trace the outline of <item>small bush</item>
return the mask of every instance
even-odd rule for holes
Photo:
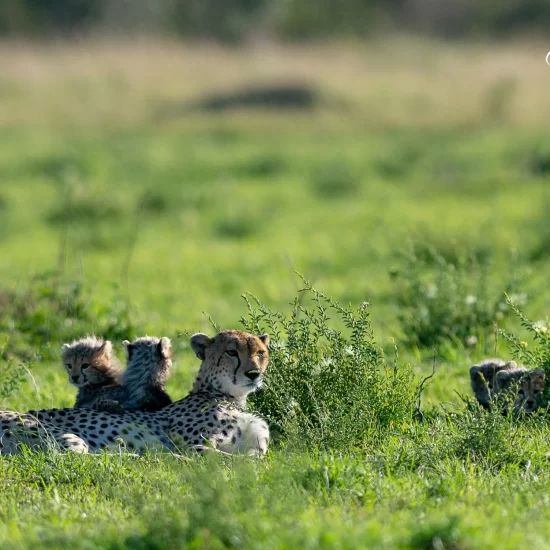
[[[84,159],[68,155],[66,156],[52,156],[36,159],[30,162],[28,168],[30,172],[39,176],[47,178],[57,182],[61,182],[65,183],[71,181],[88,177],[92,171],[90,165]]]
[[[537,176],[546,177],[550,174],[550,151],[547,149],[542,149],[533,154],[530,163],[530,169],[533,175]]]
[[[173,202],[170,197],[164,194],[157,192],[150,192],[144,195],[139,206],[142,211],[154,215],[158,215],[163,214],[170,209]]]
[[[219,220],[215,225],[215,233],[219,238],[228,239],[233,239],[237,240],[244,239],[253,235],[257,232],[260,225],[260,221],[244,216],[233,216]]]
[[[116,220],[122,213],[121,208],[115,204],[95,198],[89,197],[78,197],[71,200],[70,204],[63,203],[55,208],[48,217],[48,221],[53,224],[60,224],[69,222],[79,224],[77,223],[110,220]]]
[[[240,321],[248,331],[258,333],[267,332],[272,338],[270,346],[271,363],[267,376],[265,389],[252,397],[254,409],[271,421],[275,432],[279,431],[294,443],[309,448],[347,449],[362,446],[390,430],[398,430],[411,421],[419,390],[409,366],[396,362],[391,366],[374,340],[367,303],[363,303],[355,310],[340,305],[304,281],[305,287],[295,299],[289,316],[270,310],[256,299],[245,297],[248,307],[248,316]]]
[[[487,338],[494,331],[494,323],[499,323],[511,313],[506,304],[504,293],[518,292],[523,278],[522,274],[511,269],[506,272],[506,279],[500,288],[496,287],[490,276],[490,264],[479,264],[476,259],[468,256],[456,257],[452,264],[433,250],[426,256],[419,258],[414,249],[410,255],[406,256],[402,267],[392,273],[398,287],[398,299],[402,309],[398,316],[406,344],[420,348],[437,346],[450,342],[455,344],[459,342],[465,345],[474,345],[481,338]],[[521,295],[523,300],[527,300],[526,295]]]
[[[267,178],[275,176],[284,171],[285,167],[285,163],[280,157],[274,156],[259,156],[250,159],[238,166],[233,170],[236,177]]]
[[[313,189],[320,197],[328,199],[341,198],[348,197],[357,193],[359,189],[359,183],[346,165],[337,163],[334,163],[320,168],[313,174],[312,183]]]
[[[516,296],[507,296],[507,302],[511,310],[520,320],[522,326],[532,338],[531,344],[525,340],[521,339],[511,332],[501,329],[499,330],[499,334],[506,340],[511,353],[515,359],[529,367],[534,368],[541,368],[545,369],[546,379],[543,404],[547,405],[550,401],[550,325],[548,318],[534,321],[527,318],[522,309],[523,304],[517,302]]]
[[[14,392],[25,379],[25,367],[23,363],[12,361],[4,361],[0,363],[0,398],[4,399],[10,396]],[[0,356],[2,353],[5,345],[0,345]]]

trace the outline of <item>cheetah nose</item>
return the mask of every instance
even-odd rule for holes
[[[74,382],[78,382],[79,376],[77,375],[72,375],[72,379]]]
[[[529,408],[533,408],[535,403],[534,404],[534,400],[529,400],[526,402],[526,406]]]
[[[245,376],[249,378],[252,381],[254,381],[259,378],[261,374],[259,370],[254,369],[246,372],[245,371]]]

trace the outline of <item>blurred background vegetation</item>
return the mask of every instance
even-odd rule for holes
[[[444,38],[501,37],[517,33],[547,33],[550,26],[550,3],[546,0],[456,0],[445,2],[438,0],[157,0],[153,2],[148,0],[3,0],[0,6],[0,33],[5,36],[46,37],[111,32],[132,34],[139,33],[170,35],[177,37],[211,39],[227,42],[242,41],[251,38],[272,38],[298,40],[323,39],[329,37],[365,37],[390,30],[425,33]]]

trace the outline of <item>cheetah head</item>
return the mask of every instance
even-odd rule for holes
[[[75,341],[70,344],[64,344],[62,348],[62,360],[69,376],[69,380],[74,386],[79,387],[89,384],[98,384],[103,382],[108,378],[116,379],[117,373],[113,365],[112,345],[110,341],[97,338],[92,336],[83,338]]]
[[[540,405],[540,400],[545,384],[545,373],[543,369],[539,368],[527,372],[526,369],[508,370],[503,370],[497,373],[495,379],[496,388],[499,393],[507,393],[512,396],[514,401],[513,408],[514,414],[522,410],[529,413],[534,412]]]
[[[197,357],[203,361],[193,388],[194,391],[213,389],[222,393],[232,400],[244,401],[247,395],[261,386],[269,358],[268,346],[269,342],[269,335],[258,336],[238,330],[228,330],[219,333],[213,338],[201,333],[194,334],[191,338],[191,346]]]

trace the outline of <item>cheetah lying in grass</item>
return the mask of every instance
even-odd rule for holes
[[[235,330],[220,332],[214,339],[199,333],[190,338],[192,349],[202,361],[197,378],[188,396],[154,412],[132,411],[116,414],[90,409],[53,409],[23,413],[11,412],[0,412],[0,453],[11,454],[20,452],[21,444],[33,449],[47,449],[53,446],[80,452],[94,452],[122,444],[128,449],[139,453],[150,447],[162,445],[175,452],[181,447],[193,448],[200,452],[212,448],[228,453],[265,454],[269,439],[268,425],[262,420],[244,410],[248,394],[260,387],[267,367],[269,336],[258,336]]]
[[[539,368],[533,370],[518,365],[513,361],[506,362],[498,358],[484,360],[480,364],[470,367],[470,379],[471,387],[478,402],[486,409],[490,409],[491,399],[496,398],[500,403],[504,413],[507,413],[509,404],[513,401],[513,412],[516,413],[522,410],[526,412],[534,412],[540,405],[540,401],[545,383],[545,371]]]

